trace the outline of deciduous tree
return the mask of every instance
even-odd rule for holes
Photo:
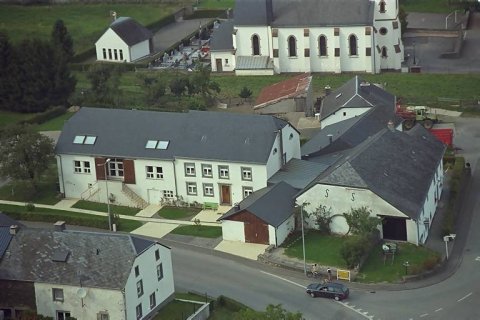
[[[349,230],[347,234],[350,233],[356,235],[369,235],[377,232],[377,228],[381,223],[381,219],[377,217],[371,216],[371,210],[367,207],[362,206],[358,208],[352,208],[350,211],[343,214],[346,220],[349,227]]]

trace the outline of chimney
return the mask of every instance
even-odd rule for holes
[[[66,222],[64,221],[57,221],[54,225],[54,230],[57,231],[61,232],[65,230],[66,226]]]
[[[395,130],[394,124],[392,120],[389,120],[387,124],[387,126],[390,131],[394,132]]]
[[[327,135],[329,139],[329,143],[330,145],[333,141],[333,134],[329,134]]]
[[[17,225],[11,225],[10,228],[10,235],[15,235],[17,234],[19,230],[19,226]]]
[[[331,88],[328,84],[326,87],[325,85],[324,91],[325,89],[325,94],[326,96],[330,94],[331,92]]]

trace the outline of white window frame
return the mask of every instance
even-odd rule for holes
[[[124,176],[124,170],[123,159],[113,158],[112,158],[110,162],[108,164],[108,177],[119,178],[123,178]]]
[[[253,179],[252,168],[250,167],[241,167],[241,174],[242,180],[247,181],[252,181]]]
[[[155,252],[155,257],[156,261],[159,261],[160,259],[160,254],[159,249],[156,249]]]
[[[163,267],[162,263],[161,263],[156,266],[157,276],[157,280],[159,281],[163,279],[164,275],[163,271]]]
[[[212,165],[208,164],[202,164],[202,177],[211,178],[213,177]]]
[[[193,163],[185,163],[185,176],[194,176],[196,175],[195,168],[195,164]]]
[[[141,303],[137,305],[136,308],[136,317],[137,319],[141,319],[143,315],[142,310],[142,303]]]
[[[59,288],[52,288],[52,297],[53,301],[58,301],[63,302],[64,300],[64,293],[63,289]]]
[[[242,187],[242,190],[243,198],[246,198],[253,193],[253,187]]]
[[[156,303],[156,299],[155,292],[153,292],[149,297],[150,305],[150,309],[151,309],[155,308],[157,304]]]
[[[154,166],[146,166],[146,178],[149,179],[163,179],[163,169],[162,167]]]
[[[60,319],[59,315],[62,314],[63,319],[67,319],[67,317],[71,317],[71,313],[70,311],[56,310],[56,318],[57,320]]]
[[[110,319],[109,316],[108,312],[104,311],[100,311],[97,315],[97,319],[100,320],[108,320]]]
[[[163,190],[163,197],[167,199],[172,199],[174,198],[174,194],[172,190]]]
[[[135,277],[138,277],[140,274],[139,266],[138,265],[134,267],[135,275]]]
[[[214,188],[213,184],[209,183],[204,183],[203,186],[203,195],[207,197],[214,197]]]
[[[227,166],[219,166],[218,169],[219,178],[222,179],[229,179],[229,167]]]
[[[138,280],[136,284],[137,290],[137,296],[140,297],[144,294],[143,286],[143,282],[141,278],[139,281]]]
[[[82,162],[79,160],[74,160],[74,173],[82,173]]]
[[[197,188],[197,184],[194,182],[188,182],[186,183],[187,193],[189,195],[197,195],[198,191]]]

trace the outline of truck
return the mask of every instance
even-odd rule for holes
[[[432,127],[429,131],[440,141],[444,143],[446,145],[450,147],[454,147],[454,143],[455,127],[453,123],[444,123],[440,124],[437,124]]]
[[[397,103],[396,110],[396,114],[404,119],[403,126],[405,130],[411,129],[417,122],[422,124],[426,129],[431,129],[435,123],[438,123],[438,118],[436,114],[432,114],[429,108],[425,106],[403,106]]]

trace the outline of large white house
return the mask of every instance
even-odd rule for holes
[[[124,234],[98,233],[65,230],[64,225],[56,223],[56,230],[20,228],[12,225],[8,230],[1,230],[2,240],[9,236],[6,250],[0,251],[0,286],[6,289],[7,294],[2,293],[1,309],[5,310],[13,317],[28,309],[36,311],[40,315],[49,316],[56,320],[65,320],[71,317],[81,320],[129,320],[148,319],[163,306],[174,298],[173,272],[170,249],[156,242]]]
[[[400,70],[404,55],[404,50],[402,42],[398,0],[242,0],[236,2],[233,21],[221,24],[212,36],[211,51],[211,59],[212,71],[235,71],[237,75],[282,73],[287,72],[327,72],[331,73],[352,72],[378,73],[382,70]]]
[[[136,21],[129,17],[120,17],[114,21],[100,38],[95,42],[97,61],[122,62],[132,62],[151,54],[153,50],[153,46],[152,39],[153,35],[151,31],[141,25]]]
[[[111,109],[82,108],[65,124],[56,146],[57,160],[61,192],[67,197],[88,199],[93,201],[106,202],[108,197],[112,202],[132,206],[144,206],[148,204],[158,204],[170,201],[180,201],[186,203],[203,203],[207,202],[228,205],[236,204],[255,191],[267,187],[267,180],[292,158],[300,158],[299,132],[287,122],[269,115],[245,115],[222,112],[208,112],[192,111],[185,113],[177,113]]]

